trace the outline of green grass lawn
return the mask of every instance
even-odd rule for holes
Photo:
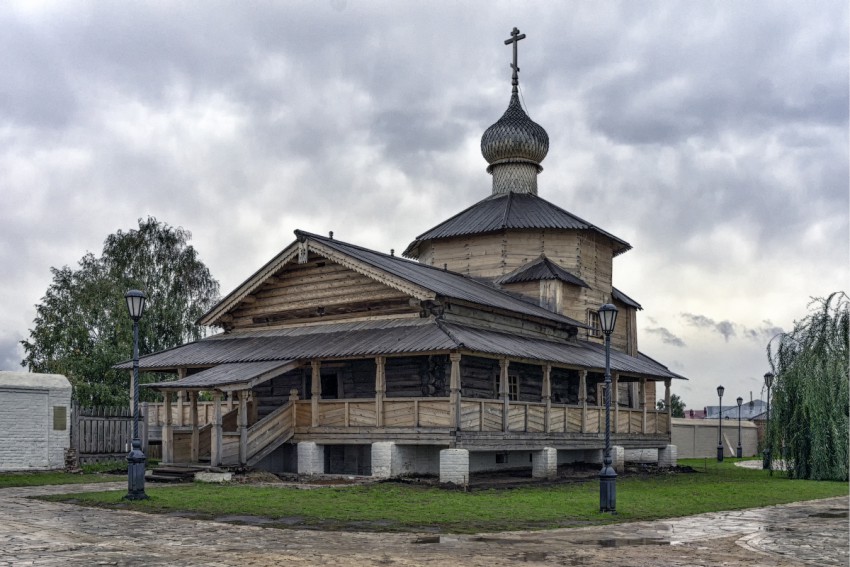
[[[47,472],[26,472],[0,473],[0,488],[35,486],[65,484],[78,484],[108,482],[113,482],[123,480],[127,476],[120,476],[98,473],[77,473],[77,474],[54,471]]]
[[[690,515],[703,512],[748,508],[796,501],[848,495],[848,483],[789,480],[782,474],[736,467],[728,460],[723,462],[695,460],[679,462],[697,469],[695,473],[626,476],[619,479],[617,485],[617,515],[599,514],[598,481],[466,492],[391,482],[364,486],[332,487],[311,490],[283,487],[195,484],[163,488],[147,484],[148,501],[124,502],[121,493],[109,492],[51,496],[51,500],[69,500],[79,504],[146,511],[156,513],[183,512],[205,518],[228,516],[251,516],[269,518],[272,526],[311,527],[322,529],[358,529],[384,531],[413,531],[425,529],[459,533],[579,526]]]

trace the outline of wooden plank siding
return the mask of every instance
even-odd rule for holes
[[[311,254],[306,264],[299,264],[293,260],[246,298],[229,313],[228,323],[233,329],[242,328],[263,327],[270,324],[314,319],[331,320],[356,314],[375,316],[381,314],[394,314],[402,312],[418,313],[418,308],[410,305],[408,295],[387,285],[327,259]]]

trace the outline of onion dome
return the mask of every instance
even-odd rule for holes
[[[538,166],[548,153],[549,141],[547,132],[538,124],[531,120],[521,106],[518,95],[513,93],[507,109],[501,118],[484,132],[481,142],[481,150],[484,157],[490,165],[488,172],[496,165],[507,162],[529,162]]]

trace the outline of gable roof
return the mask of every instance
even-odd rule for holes
[[[513,272],[502,277],[495,281],[500,284],[505,284],[554,279],[562,281],[566,283],[582,287],[589,288],[590,286],[582,280],[550,260],[544,254],[537,258],[537,259],[522,266]]]
[[[614,241],[614,257],[632,248],[628,243],[534,194],[509,192],[489,196],[417,237],[403,252],[403,256],[416,259],[419,255],[418,248],[425,241],[444,238],[501,231],[507,229],[565,229],[592,230]]]
[[[534,317],[562,324],[585,328],[585,324],[568,317],[555,313],[522,298],[512,295],[464,275],[430,266],[296,229],[296,241],[279,254],[221,301],[198,321],[202,324],[209,325],[213,324],[288,262],[294,259],[302,246],[315,253],[363,274],[380,280],[387,285],[421,300],[441,297],[453,300],[466,302],[495,310]]]

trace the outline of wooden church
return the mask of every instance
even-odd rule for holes
[[[204,339],[140,358],[140,371],[175,372],[176,380],[148,385],[164,393],[164,403],[149,405],[145,417],[153,439],[161,439],[164,463],[201,463],[216,466],[242,466],[312,475],[345,474],[391,477],[402,475],[439,475],[441,482],[466,483],[474,472],[530,467],[534,477],[553,477],[562,462],[602,463],[604,423],[603,390],[605,357],[596,309],[611,302],[620,310],[612,341],[612,436],[617,467],[634,450],[657,455],[660,465],[675,465],[676,451],[670,443],[670,413],[655,410],[657,383],[662,382],[668,409],[671,380],[683,378],[638,351],[636,313],[642,306],[613,285],[613,258],[631,249],[629,243],[538,196],[537,178],[549,146],[548,133],[526,115],[518,96],[515,35],[512,94],[505,114],[482,134],[481,149],[492,178],[492,194],[416,237],[398,257],[296,229],[295,240],[205,314],[198,322],[224,331]]]

